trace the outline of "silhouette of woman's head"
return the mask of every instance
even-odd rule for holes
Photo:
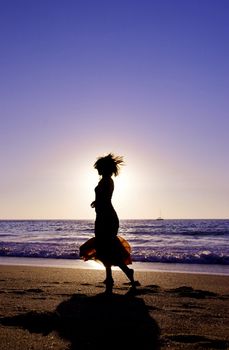
[[[94,165],[94,168],[98,170],[99,175],[105,175],[110,176],[114,175],[116,176],[118,175],[120,170],[120,166],[124,164],[123,157],[121,156],[115,156],[115,155],[111,153],[106,156],[98,158]]]

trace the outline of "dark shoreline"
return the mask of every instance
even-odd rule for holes
[[[137,271],[167,272],[183,273],[194,274],[203,274],[229,276],[229,265],[205,264],[189,264],[150,262],[133,262],[133,268]],[[42,258],[18,257],[0,257],[0,265],[35,266],[55,267],[60,268],[87,269],[99,270],[103,270],[103,266],[101,264],[91,261],[85,262],[79,259],[64,259]]]

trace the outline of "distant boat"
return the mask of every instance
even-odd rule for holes
[[[160,213],[159,217],[156,218],[157,221],[161,221],[164,220],[161,215],[161,210]]]

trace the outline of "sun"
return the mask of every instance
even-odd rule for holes
[[[134,178],[133,173],[130,172],[129,169],[123,169],[123,170],[118,176],[113,178],[114,182],[114,191],[112,201],[114,205],[118,210],[121,213],[126,211],[126,207],[129,206],[129,202],[133,191],[134,183]]]
[[[90,205],[95,199],[95,188],[98,184],[101,178],[95,168],[88,162],[83,159],[77,162],[76,161],[72,162],[67,168],[66,164],[64,168],[65,174],[69,174],[66,177],[66,197],[69,203],[68,205],[71,209],[72,216],[82,219],[95,219],[95,212]],[[139,201],[139,187],[141,183],[140,178],[139,169],[133,164],[129,164],[122,167],[118,176],[112,176],[114,183],[114,191],[112,197],[112,203],[120,218],[129,218],[131,214]]]

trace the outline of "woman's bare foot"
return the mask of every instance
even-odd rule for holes
[[[139,281],[135,281],[134,278],[134,271],[133,269],[129,269],[128,277],[130,280],[132,288],[136,288],[136,286],[140,286],[140,285]]]
[[[106,278],[105,282],[104,280],[106,286],[105,293],[107,295],[111,295],[113,291],[113,288],[114,282],[113,278]]]

